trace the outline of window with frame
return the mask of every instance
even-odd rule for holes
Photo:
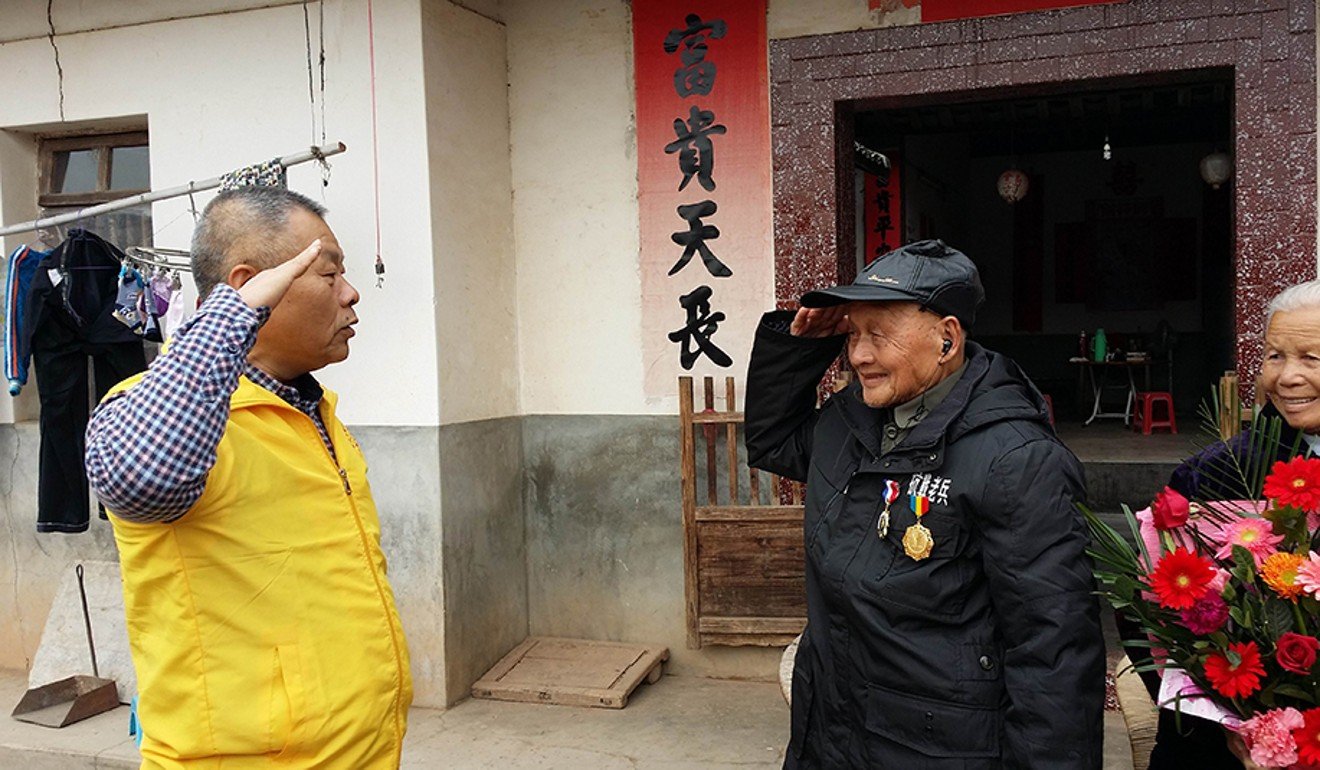
[[[43,138],[40,143],[40,184],[38,202],[43,217],[76,212],[89,207],[147,192],[151,189],[148,133],[144,131]],[[72,228],[88,229],[121,248],[152,245],[151,204],[141,204],[114,212],[92,216],[52,228],[43,233],[43,240],[61,242]]]

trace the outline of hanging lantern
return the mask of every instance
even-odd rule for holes
[[[1021,200],[1027,193],[1029,186],[1028,177],[1023,171],[1016,169],[1008,169],[1000,175],[997,185],[999,195],[1009,204],[1013,204]]]
[[[1219,189],[1223,183],[1232,177],[1233,171],[1233,162],[1231,156],[1224,152],[1217,151],[1202,158],[1200,162],[1200,172],[1202,179],[1214,189]]]

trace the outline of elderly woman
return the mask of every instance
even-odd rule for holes
[[[1301,452],[1313,452],[1320,439],[1320,280],[1314,280],[1285,289],[1270,302],[1267,311],[1264,358],[1259,386],[1267,400],[1263,415],[1283,418],[1280,440],[1260,462],[1288,459],[1296,445]],[[1237,736],[1228,735],[1215,723],[1184,715],[1179,726],[1173,712],[1162,708],[1156,746],[1151,755],[1150,770],[1193,768],[1200,770],[1239,770],[1244,767],[1253,768]],[[1231,454],[1241,458],[1247,453],[1246,441],[1231,441],[1211,446],[1182,464],[1173,474],[1168,485],[1189,498],[1205,500],[1220,499],[1242,499],[1254,493],[1241,487]],[[1153,671],[1142,675],[1154,698],[1160,682]],[[1138,638],[1138,630],[1119,618],[1124,638]],[[1142,649],[1133,647],[1129,655],[1144,656]]]

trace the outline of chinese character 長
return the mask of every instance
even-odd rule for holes
[[[680,363],[685,370],[691,370],[702,354],[708,356],[713,363],[721,367],[730,367],[733,361],[726,353],[714,344],[711,338],[718,330],[718,324],[726,318],[723,312],[711,312],[710,300],[713,293],[711,288],[704,285],[679,298],[679,303],[687,312],[687,320],[683,327],[668,334],[668,340],[681,344]]]

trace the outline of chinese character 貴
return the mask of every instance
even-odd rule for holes
[[[673,126],[677,139],[664,147],[666,154],[678,153],[680,170],[685,174],[677,190],[683,191],[695,174],[702,188],[711,192],[717,187],[712,177],[715,160],[711,135],[722,135],[727,131],[724,125],[714,123],[715,115],[713,111],[701,110],[695,105],[690,108],[689,118],[686,122],[680,118],[674,119]]]

